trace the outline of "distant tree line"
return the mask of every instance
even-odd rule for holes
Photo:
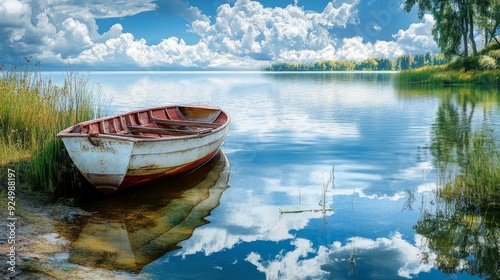
[[[360,62],[341,60],[331,60],[319,61],[312,64],[306,64],[294,62],[278,63],[273,64],[263,69],[265,71],[353,71],[357,70],[364,71],[394,71],[414,69],[426,66],[433,66],[446,64],[450,61],[441,54],[434,54],[427,52],[426,54],[418,55],[401,55],[395,60],[384,58],[368,58]]]

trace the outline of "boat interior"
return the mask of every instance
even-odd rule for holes
[[[104,135],[119,135],[128,137],[151,138],[177,137],[181,135],[200,135],[208,133],[226,123],[228,119],[227,115],[219,109],[213,109],[201,107],[188,107],[176,106],[174,107],[162,107],[145,110],[140,110],[105,118],[84,122],[75,126],[69,133],[82,134],[91,136]]]

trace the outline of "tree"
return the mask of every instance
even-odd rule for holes
[[[378,65],[377,61],[373,58],[372,59],[371,57],[366,59],[356,66],[355,70],[377,70]]]
[[[446,64],[450,62],[443,54],[435,54],[433,58],[433,65],[438,66],[438,65],[442,65]]]
[[[392,71],[396,69],[396,63],[392,60],[387,58],[383,58],[381,59],[377,59],[378,66],[377,70],[379,70],[384,71],[384,70],[388,71]]]
[[[493,40],[500,45],[500,41],[496,37],[498,30],[500,27],[500,0],[492,0],[490,5],[478,5],[478,24],[480,28],[484,29],[484,47],[488,46]]]
[[[477,55],[477,49],[475,39],[475,31],[476,21],[483,16],[483,20],[491,17],[490,10],[494,5],[498,4],[498,0],[405,0],[404,5],[405,11],[409,12],[416,4],[418,7],[418,12],[419,18],[422,18],[426,12],[430,12],[436,21],[435,25],[432,30],[435,41],[442,52],[447,58],[460,54],[460,45],[462,45],[462,52],[464,57],[469,57],[469,43],[471,47],[473,55]]]
[[[402,55],[397,58],[397,69],[400,70],[407,70],[412,68],[413,61],[413,57],[412,55],[408,55],[404,54],[406,55]]]
[[[327,69],[325,61],[317,61],[319,62],[315,62],[311,67],[311,70],[316,71],[326,71]]]
[[[428,51],[427,53],[426,51],[425,57],[425,61],[424,65],[427,66],[433,66],[434,64],[434,57],[430,51]]]
[[[426,66],[425,65],[425,55],[419,54],[420,55],[415,55],[412,64],[412,68],[414,69],[422,67]]]

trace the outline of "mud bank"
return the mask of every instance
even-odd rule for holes
[[[39,194],[33,194],[25,192],[17,192],[15,213],[11,216],[7,209],[7,202],[0,213],[0,226],[2,227],[0,239],[0,252],[1,258],[0,273],[1,279],[139,279],[135,275],[118,271],[111,271],[68,263],[70,241],[63,236],[65,231],[71,231],[71,229],[63,229],[61,225],[71,223],[91,214],[73,205],[69,202],[55,203],[49,203],[47,199]]]

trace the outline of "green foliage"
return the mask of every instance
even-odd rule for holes
[[[487,101],[485,97],[472,91],[470,92],[456,92],[457,101],[452,101],[449,97],[442,100],[438,108],[432,131],[430,150],[434,158],[434,165],[439,168],[441,178],[452,177],[445,173],[452,169],[458,169],[452,174],[455,178],[440,183],[445,186],[441,189],[440,197],[445,198],[447,202],[462,207],[469,205],[477,210],[483,211],[492,205],[496,205],[500,208],[500,149],[495,142],[495,137],[493,131],[486,128],[480,131],[474,131],[473,121],[476,105]]]
[[[409,84],[413,84],[417,83],[422,84],[427,84],[432,83],[434,77],[435,78],[442,73],[446,68],[446,66],[434,66],[432,67],[425,67],[417,69],[412,70],[408,70],[398,73],[396,81],[400,83]]]
[[[405,0],[403,4],[405,11],[410,12],[414,6],[418,6],[418,14],[420,19],[427,13],[431,13],[435,21],[432,31],[435,40],[442,53],[448,58],[459,56],[466,58],[471,54],[475,57],[478,53],[476,43],[476,36],[480,29],[483,33],[484,42],[486,47],[493,40],[500,44],[496,37],[500,24],[500,1],[496,0],[442,0],[438,1],[422,0]]]
[[[474,70],[491,70],[500,69],[500,64],[497,62],[500,62],[500,45],[496,44],[490,44],[489,46],[481,51],[478,56],[463,58],[457,58],[456,60],[449,64],[449,69],[452,70],[473,71]]]
[[[451,63],[450,62],[449,69],[452,70],[460,70],[465,71],[478,70],[480,69],[479,58],[480,57],[475,56],[474,57],[460,58]]]
[[[485,133],[480,132],[472,134],[471,138],[466,144],[465,149],[464,160],[460,165],[461,169],[456,177],[452,181],[447,183],[440,191],[439,195],[449,203],[477,211],[483,212],[492,207],[500,208],[500,156],[499,149],[495,144],[493,137]]]
[[[478,71],[451,70],[442,65],[438,67],[430,67],[413,70],[409,70],[398,73],[396,80],[397,84],[416,84],[439,85],[458,85],[462,84],[481,85],[500,85],[500,70]]]
[[[464,58],[459,58],[445,66],[433,67],[426,67],[402,72],[398,74],[397,82],[402,83],[417,83],[424,84],[447,85],[465,84],[488,85],[500,85],[500,49],[498,44],[493,44],[479,53],[481,55]],[[441,58],[435,55],[435,60]]]
[[[444,273],[468,273],[482,279],[500,279],[500,266],[498,260],[500,256],[500,223],[498,217],[500,206],[500,149],[493,130],[487,129],[491,126],[485,123],[479,124],[472,120],[476,118],[488,119],[492,108],[497,106],[499,97],[495,92],[477,86],[463,87],[429,87],[428,91],[417,90],[419,94],[435,94],[441,97],[439,106],[432,127],[430,151],[434,159],[434,164],[437,168],[440,187],[436,188],[436,192],[422,195],[422,216],[414,227],[416,232],[426,237],[428,250],[422,253],[422,259],[426,260],[433,255],[434,265]]]
[[[18,162],[24,160],[30,160],[29,173],[32,188],[53,194],[67,191],[67,187],[79,183],[68,179],[77,177],[77,171],[73,169],[60,139],[55,136],[59,131],[76,123],[98,117],[100,98],[98,90],[88,84],[88,80],[73,73],[69,74],[63,86],[56,85],[49,79],[42,78],[38,70],[38,62],[33,68],[26,59],[26,65],[18,67],[4,73],[0,80],[0,149],[2,153],[0,157],[0,165],[4,165],[10,162]]]
[[[273,64],[268,67],[263,69],[263,71],[351,71],[355,70],[364,71],[389,71],[413,69],[429,66],[447,64],[449,61],[441,54],[434,55],[429,52],[424,55],[403,55],[398,57],[396,61],[388,58],[368,58],[362,62],[358,62],[341,60],[331,60],[319,61],[312,64],[303,64],[295,62],[283,63],[277,63]]]
[[[378,70],[378,62],[373,58],[367,58],[367,59],[358,64],[355,69],[356,70],[371,71]]]
[[[383,58],[381,59],[377,59],[377,65],[378,65],[377,69],[379,70],[383,70],[392,71],[396,70],[396,62],[395,62],[392,60],[387,58]]]
[[[489,56],[485,55],[483,56],[479,56],[479,64],[480,70],[492,70],[497,69],[497,65],[495,59]]]
[[[341,61],[330,60],[326,61],[319,61],[310,66],[304,65],[305,66],[301,68],[306,70],[307,71],[339,71],[351,71],[355,69],[356,64],[352,62],[348,61]]]
[[[405,70],[412,69],[413,61],[414,60],[412,55],[402,55],[397,58],[397,65],[399,70]]]
[[[500,44],[494,42],[489,44],[479,52],[480,55],[489,54],[491,55],[493,53],[499,50],[500,50]]]
[[[411,67],[413,69],[419,68],[424,66],[428,66],[429,63],[427,63],[425,55],[421,55],[415,55],[412,62]]]
[[[498,50],[493,50],[488,53],[491,57],[495,59],[497,63],[500,62],[500,49],[496,49]]]

